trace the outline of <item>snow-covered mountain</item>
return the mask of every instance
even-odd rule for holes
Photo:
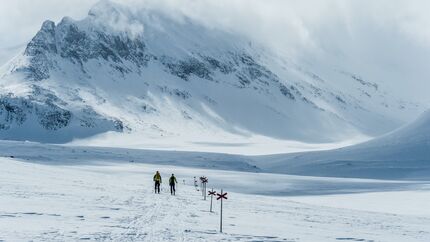
[[[66,17],[57,24],[51,21],[44,22],[40,30],[28,44],[24,52],[0,69],[0,139],[27,140],[60,143],[104,133],[108,131],[139,134],[142,139],[146,137],[189,137],[190,141],[197,137],[209,140],[213,137],[249,137],[257,135],[280,139],[307,142],[326,142],[341,141],[351,137],[380,135],[396,128],[423,109],[420,105],[391,95],[376,81],[370,81],[356,73],[337,69],[328,65],[314,66],[283,57],[241,36],[217,29],[211,28],[183,16],[172,16],[157,10],[132,11],[129,7],[108,1],[101,1],[92,8],[85,19],[77,21]]]
[[[422,114],[416,121],[388,134],[364,143],[348,147],[326,151],[321,151],[268,156],[259,157],[256,164],[265,171],[269,171],[292,174],[323,176],[348,177],[357,177],[395,179],[399,178],[406,179],[429,179],[430,175],[430,110]]]

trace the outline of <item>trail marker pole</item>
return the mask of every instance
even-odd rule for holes
[[[221,193],[217,193],[217,197],[218,196],[217,200],[221,200],[220,203],[221,201],[220,212],[220,231],[222,234],[222,223],[223,207],[223,199],[227,199],[227,193],[223,193],[223,191],[221,188]]]
[[[211,197],[210,210],[211,214],[213,212],[212,209],[213,205],[212,207],[213,200],[213,196],[216,195],[216,191],[213,190],[213,187],[212,190],[208,192],[208,195],[212,196]]]
[[[194,177],[194,184],[196,191],[199,191],[196,177]]]
[[[208,180],[206,177],[203,182],[204,186],[204,200],[206,200],[206,197],[207,193],[206,195],[207,188],[206,190],[207,186]]]
[[[202,190],[202,195],[204,198],[205,201],[206,199],[206,185],[208,181],[207,177],[200,177]]]
[[[204,196],[203,185],[203,177],[198,178],[200,179],[200,187],[202,195],[203,196]]]

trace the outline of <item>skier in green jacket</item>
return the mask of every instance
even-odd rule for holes
[[[159,194],[160,192],[160,185],[162,181],[161,175],[160,175],[159,171],[157,171],[153,178],[153,180],[155,183],[155,193],[159,192],[157,193]]]
[[[175,185],[177,182],[176,178],[173,173],[169,179],[169,183],[170,187],[171,195],[175,195]]]

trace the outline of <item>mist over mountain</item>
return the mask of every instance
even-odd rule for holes
[[[396,128],[415,117],[427,107],[418,102],[400,97],[389,91],[385,82],[369,79],[360,73],[321,61],[309,61],[302,58],[290,58],[244,35],[212,27],[180,13],[173,15],[154,8],[136,8],[110,1],[101,1],[92,7],[86,18],[78,21],[65,16],[58,24],[48,20],[43,23],[40,30],[27,45],[24,51],[1,69],[0,76],[0,139],[7,139],[63,143],[95,136],[99,140],[109,139],[105,134],[111,134],[115,138],[134,135],[142,139],[163,139],[167,137],[188,141],[209,142],[216,140],[246,140],[253,136],[265,137],[275,140],[286,140],[309,143],[341,142],[349,139],[379,136]]]

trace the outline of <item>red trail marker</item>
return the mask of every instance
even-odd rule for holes
[[[204,200],[206,200],[206,185],[208,182],[208,181],[207,177],[200,177],[201,182],[202,194],[203,198],[204,196]]]
[[[209,196],[211,196],[210,211],[210,212],[214,212],[212,210],[213,196],[215,195],[216,197],[216,191],[213,190],[213,187],[211,192],[210,190],[208,193]]]
[[[220,231],[222,234],[222,223],[223,207],[223,201],[224,199],[228,199],[227,197],[227,193],[223,193],[223,191],[221,188],[221,193],[217,193],[217,200],[221,200],[220,213]]]

